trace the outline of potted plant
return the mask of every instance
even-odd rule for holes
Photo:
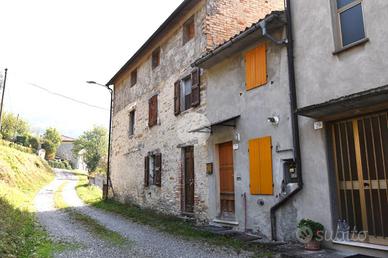
[[[304,242],[305,249],[308,250],[316,251],[321,249],[321,243],[323,239],[324,233],[324,226],[318,222],[308,219],[301,219],[298,225],[298,232],[297,237],[303,244]]]

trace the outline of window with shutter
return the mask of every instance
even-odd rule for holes
[[[272,155],[271,136],[255,139],[249,140],[249,154],[250,176],[250,193],[256,195],[273,195],[273,186],[272,163]]]
[[[267,84],[267,74],[266,45],[267,44],[263,43],[255,48],[245,53],[245,59],[246,81],[246,90],[250,90],[257,87]]]
[[[196,69],[192,72],[191,77],[192,84],[191,95],[191,106],[198,106],[200,103],[200,70],[198,69]]]
[[[147,187],[149,186],[149,156],[146,156],[144,160],[144,186]]]
[[[159,153],[154,156],[155,162],[155,164],[154,169],[155,169],[154,173],[155,179],[155,185],[161,187],[161,182],[162,164],[162,155]]]
[[[155,95],[149,99],[149,127],[155,126],[157,123],[158,110],[158,106],[157,95]]]
[[[179,115],[180,113],[180,97],[181,99],[180,92],[181,84],[179,80],[175,82],[174,87],[174,113],[175,115]]]

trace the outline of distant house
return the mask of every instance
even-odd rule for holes
[[[62,135],[62,141],[57,151],[56,156],[58,159],[67,160],[70,162],[73,168],[83,170],[87,170],[87,166],[83,160],[84,149],[80,151],[76,157],[73,153],[73,151],[74,143],[76,139]]]

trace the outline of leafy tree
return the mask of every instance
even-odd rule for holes
[[[11,113],[4,113],[2,118],[1,125],[1,134],[4,140],[8,140],[9,141],[13,140],[16,136],[26,136],[30,134],[30,130],[28,122],[18,116],[15,115]]]
[[[55,128],[49,127],[51,128],[47,128],[43,136],[44,141],[45,140],[47,140],[51,141],[57,148],[61,143],[61,135],[57,129]]]
[[[108,146],[108,133],[105,127],[96,127],[90,130],[85,132],[74,142],[73,153],[76,157],[82,149],[84,152],[83,157],[89,171],[95,171],[98,167],[107,156]]]
[[[57,149],[61,143],[61,136],[58,130],[54,128],[47,128],[45,134],[44,132],[43,139],[42,148],[45,149],[46,153],[46,158],[47,160],[51,160],[55,158],[55,156]]]
[[[30,135],[28,138],[28,140],[29,146],[35,150],[37,150],[39,147],[40,141],[38,137],[32,136]]]

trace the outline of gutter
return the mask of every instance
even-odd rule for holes
[[[285,10],[287,23],[286,28],[287,40],[288,38],[287,47],[288,68],[289,80],[289,89],[291,116],[291,121],[293,140],[293,151],[294,161],[296,165],[297,174],[298,178],[298,186],[292,191],[286,195],[283,199],[279,200],[276,204],[272,206],[270,210],[271,224],[271,237],[273,241],[277,240],[276,212],[276,211],[295,195],[303,189],[302,167],[301,162],[300,144],[299,129],[298,117],[297,112],[297,101],[296,88],[295,75],[294,58],[293,47],[294,49],[293,40],[292,26],[291,7],[290,0],[285,0]]]

